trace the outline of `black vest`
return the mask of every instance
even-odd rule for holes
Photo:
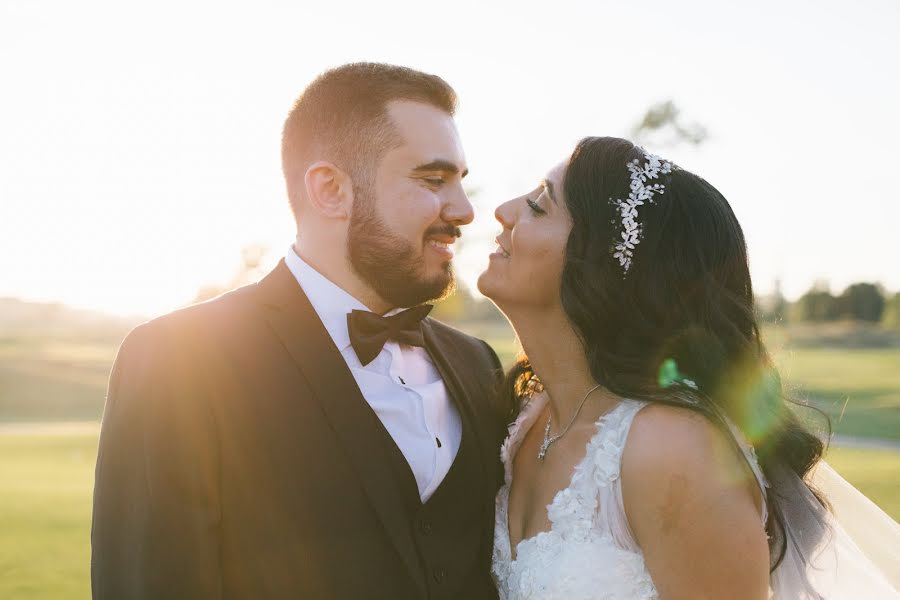
[[[479,468],[479,449],[467,413],[457,404],[463,424],[463,431],[459,449],[450,469],[431,497],[423,505],[411,470],[403,455],[395,445],[390,453],[392,469],[401,488],[405,509],[428,587],[428,598],[432,600],[455,599],[495,599],[497,595],[493,583],[485,570],[485,556],[490,554],[493,541],[493,530],[485,530],[486,517],[483,499],[484,490],[472,489],[473,482],[479,481],[475,471]],[[460,548],[479,548],[478,552],[459,552]]]

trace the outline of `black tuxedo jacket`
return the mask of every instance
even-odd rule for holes
[[[139,326],[124,340],[113,368],[103,420],[96,473],[92,535],[92,586],[94,599],[428,598],[431,587],[405,506],[396,466],[399,450],[361,394],[349,370],[299,285],[282,261],[264,280],[203,304],[184,309]],[[426,346],[463,418],[463,436],[470,436],[477,459],[464,482],[466,497],[478,498],[482,533],[476,544],[457,548],[451,531],[442,542],[466,574],[456,593],[474,597],[494,596],[489,574],[493,534],[494,497],[502,477],[498,451],[506,426],[493,400],[501,365],[487,344],[429,318],[422,322]]]

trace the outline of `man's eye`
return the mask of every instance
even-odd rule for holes
[[[424,179],[429,185],[436,186],[440,186],[444,184],[445,180],[439,177],[429,177]]]
[[[526,202],[530,209],[536,214],[541,215],[546,214],[546,211],[539,206],[534,200],[530,199],[526,199]]]

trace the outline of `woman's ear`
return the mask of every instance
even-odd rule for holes
[[[346,219],[350,216],[353,203],[353,187],[351,178],[332,163],[325,161],[319,161],[312,164],[307,170],[304,177],[304,182],[310,207],[323,216],[334,219]]]

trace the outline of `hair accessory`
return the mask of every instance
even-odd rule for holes
[[[654,193],[664,194],[665,186],[661,183],[652,183],[648,185],[649,180],[658,179],[660,174],[669,174],[673,168],[673,164],[655,155],[647,153],[643,148],[639,148],[644,154],[647,161],[642,167],[639,159],[635,158],[626,165],[631,174],[630,191],[627,199],[609,199],[618,209],[622,223],[621,240],[616,243],[614,257],[618,259],[626,275],[631,265],[634,249],[640,242],[642,226],[638,219],[638,207],[647,203],[654,203]]]
[[[698,389],[697,384],[692,380],[687,378],[679,372],[676,361],[672,358],[668,358],[661,364],[658,375],[658,383],[661,388],[667,388],[673,385],[678,384],[686,386],[694,390]]]

